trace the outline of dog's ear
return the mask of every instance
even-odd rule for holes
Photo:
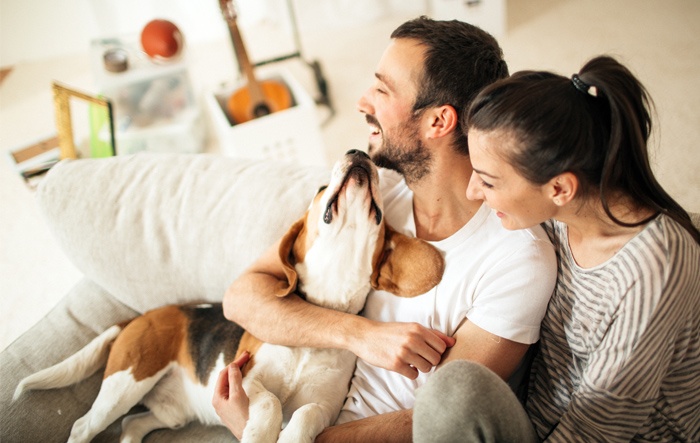
[[[306,217],[302,217],[301,219],[294,223],[283,237],[278,250],[280,262],[288,282],[280,281],[274,293],[279,297],[284,297],[290,294],[296,290],[298,281],[298,276],[294,267],[294,246],[297,239],[304,228]]]
[[[425,241],[401,234],[386,225],[385,237],[383,254],[378,265],[374,269],[371,282],[374,289],[383,290],[402,297],[412,297],[424,294],[440,282],[444,271],[444,259],[440,251]]]

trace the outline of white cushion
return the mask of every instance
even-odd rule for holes
[[[220,301],[228,285],[296,220],[303,215],[315,191],[329,180],[329,170],[316,167],[301,167],[279,162],[239,159],[202,154],[138,154],[102,159],[66,160],[53,167],[37,192],[38,199],[49,224],[70,260],[88,277],[129,307],[140,312],[166,304],[196,301]]]

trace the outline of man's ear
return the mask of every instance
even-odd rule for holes
[[[444,259],[440,251],[428,243],[416,238],[409,237],[397,232],[386,224],[386,230],[383,255],[378,265],[376,265],[371,278],[371,284],[374,289],[383,290],[404,297],[414,297],[426,293],[441,281],[444,270]]]
[[[305,227],[306,215],[292,225],[288,231],[283,237],[278,250],[279,254],[279,258],[284,272],[288,282],[280,281],[275,291],[275,295],[279,297],[284,297],[290,294],[296,290],[298,281],[298,276],[295,270],[293,262],[295,261],[293,248],[295,243],[300,236]]]
[[[457,113],[453,106],[449,105],[443,105],[437,107],[431,108],[426,112],[426,116],[429,120],[430,127],[428,133],[428,138],[439,138],[453,133],[458,124],[458,118]]]

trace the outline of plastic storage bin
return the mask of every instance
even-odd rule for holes
[[[113,105],[116,146],[116,154],[128,154],[141,151],[193,153],[202,151],[205,143],[205,131],[202,113],[193,93],[184,58],[164,63],[155,62],[142,52],[135,39],[114,39],[93,40],[91,47],[92,59],[98,93],[111,101]]]

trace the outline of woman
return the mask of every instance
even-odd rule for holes
[[[642,85],[625,67],[610,57],[602,56],[589,61],[572,79],[545,72],[522,72],[488,87],[477,96],[467,115],[468,141],[474,171],[467,190],[467,198],[485,200],[508,229],[523,229],[543,222],[559,256],[558,283],[542,325],[540,351],[534,362],[525,408],[539,439],[550,441],[700,441],[700,300],[700,235],[688,215],[658,184],[649,165],[647,145],[651,129],[650,98]],[[414,415],[414,441],[459,441],[470,432],[496,440],[519,440],[532,434],[528,426],[515,426],[525,413],[511,394],[496,395],[500,382],[482,369],[463,361],[440,369],[418,395]],[[448,391],[452,404],[442,397],[439,409],[430,401]],[[470,412],[458,412],[445,419],[445,409]]]

